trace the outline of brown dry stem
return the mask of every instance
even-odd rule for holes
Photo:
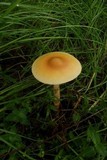
[[[56,106],[58,110],[59,109],[60,103],[60,86],[58,85],[54,85],[53,88],[53,90],[55,98],[54,102],[55,108]]]

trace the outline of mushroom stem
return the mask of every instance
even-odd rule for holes
[[[60,86],[59,85],[55,85],[53,86],[53,90],[55,98],[55,99],[54,103],[55,107],[59,108],[60,104]]]

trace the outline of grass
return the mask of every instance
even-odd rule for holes
[[[59,0],[54,1],[46,0],[30,1],[32,0],[19,0],[11,1],[5,0],[0,3],[0,44],[1,66],[0,70],[1,74],[0,109],[0,159],[5,160],[72,160],[106,160],[107,158],[107,107],[107,39],[106,34],[107,22],[106,1],[102,0],[89,0],[85,1],[81,0],[72,1],[68,0],[63,1]],[[59,116],[57,116],[57,112],[53,105],[53,101],[54,97],[52,91],[51,86],[45,85],[37,81],[32,75],[31,70],[31,66],[34,60],[41,55],[51,51],[65,51],[73,55],[79,59],[82,64],[83,68],[81,75],[75,80],[61,86],[61,98],[62,108]]]

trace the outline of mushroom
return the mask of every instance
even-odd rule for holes
[[[70,81],[74,79],[81,73],[82,67],[80,63],[75,57],[70,54],[63,52],[55,51],[57,52],[51,52],[43,55],[37,58],[34,62],[32,66],[32,73],[35,78],[41,82],[45,84],[48,84],[53,85],[53,90],[55,98],[54,104],[58,109],[60,105],[60,87],[59,85]]]

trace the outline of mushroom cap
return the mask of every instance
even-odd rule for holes
[[[38,80],[43,83],[48,84],[54,85],[61,84],[68,82],[74,79],[81,73],[82,67],[79,61],[73,56],[67,53],[63,52],[52,52],[45,54],[37,58],[34,62],[32,66],[32,72],[34,77]]]

